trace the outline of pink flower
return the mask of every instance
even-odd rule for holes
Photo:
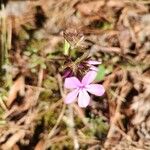
[[[87,61],[88,66],[89,64],[90,70],[95,71],[97,72],[98,70],[98,68],[94,66],[97,65],[101,64],[101,62],[92,60],[88,60],[90,61]]]
[[[91,71],[89,72],[83,77],[82,81],[79,81],[78,78],[74,77],[70,77],[65,79],[64,87],[68,89],[69,89],[73,90],[69,93],[68,94],[65,99],[65,103],[68,104],[75,102],[77,100],[79,106],[82,107],[87,107],[89,105],[90,101],[90,97],[88,93],[88,92],[97,96],[102,96],[104,94],[105,90],[103,86],[99,84],[91,84],[94,80],[96,76],[97,73],[95,71]]]
[[[91,60],[87,61],[88,64],[93,65],[97,65],[101,64],[101,62],[93,60]]]

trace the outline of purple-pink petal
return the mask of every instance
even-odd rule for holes
[[[102,96],[104,94],[105,90],[103,86],[99,84],[91,84],[86,86],[86,90],[92,94],[96,95],[97,96]]]
[[[90,102],[90,97],[86,90],[83,89],[79,91],[78,103],[79,107],[80,107],[84,108],[88,106]]]
[[[77,79],[79,78],[73,77],[68,77],[70,78],[66,78],[64,83],[64,87],[68,89],[72,89],[77,88],[81,85],[81,82]]]
[[[64,102],[67,104],[73,103],[76,99],[79,93],[79,90],[77,89],[73,90],[72,92],[68,93],[66,97],[65,98]]]
[[[98,68],[94,66],[91,66],[90,69],[91,71],[95,71],[98,72]]]
[[[87,61],[88,64],[93,65],[97,65],[101,64],[101,62],[92,60]]]
[[[94,81],[95,77],[96,79],[97,72],[95,71],[89,71],[83,78],[81,82],[83,85],[87,85]]]

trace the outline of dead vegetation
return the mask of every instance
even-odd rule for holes
[[[1,45],[0,54],[0,149],[5,150],[22,150],[26,149],[41,150],[51,149],[53,150],[74,149],[97,150],[102,149],[107,150],[149,150],[150,148],[150,82],[150,0],[126,0],[122,1],[116,0],[48,0],[32,1],[10,1],[6,4],[1,3],[0,20]],[[101,68],[104,73],[104,75],[99,82],[105,86],[106,92],[104,96],[100,98],[93,97],[91,105],[85,109],[81,109],[75,104],[68,107],[63,103],[63,99],[66,93],[63,88],[62,69],[66,64],[66,57],[64,57],[64,36],[73,48],[70,54],[73,60],[78,58],[88,50],[91,57],[102,62]]]

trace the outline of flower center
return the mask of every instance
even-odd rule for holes
[[[85,88],[86,87],[82,84],[78,87],[81,89]]]

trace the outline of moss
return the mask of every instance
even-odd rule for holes
[[[58,90],[58,86],[56,78],[55,78],[51,76],[46,76],[48,77],[44,80],[43,85],[45,88],[52,90],[56,90],[57,91]]]
[[[34,53],[31,57],[30,61],[29,59],[29,64],[28,65],[32,72],[34,72],[34,70],[34,68],[36,72],[37,70],[36,69],[39,65],[42,69],[46,69],[45,59],[44,58],[39,56],[35,54]]]
[[[49,128],[50,126],[50,128],[54,126],[56,124],[58,117],[60,114],[62,108],[60,107],[61,108],[57,107],[57,109],[53,109],[53,110],[48,109],[48,111],[44,113],[46,114],[43,115],[44,121],[45,126]],[[61,125],[59,126],[64,127],[65,127],[65,126],[61,121]]]
[[[74,118],[75,122],[75,126],[76,128],[80,128],[84,126],[82,120],[77,116]]]
[[[89,120],[89,122],[92,126],[92,128],[84,128],[83,132],[87,139],[90,138],[94,138],[96,137],[101,140],[106,136],[108,131],[109,127],[108,123],[104,121],[101,117],[95,117],[97,118],[93,118]]]
[[[56,115],[59,115],[55,112],[50,110],[51,111],[46,112],[44,116],[44,122],[45,126],[50,127],[50,126],[53,127],[56,123],[56,119],[58,116]]]
[[[27,31],[22,28],[18,34],[19,41],[20,40],[29,40],[30,38],[29,33],[28,35]]]
[[[53,92],[52,93],[51,89],[43,91],[40,93],[40,100],[47,101],[48,100],[49,102],[49,98],[52,96]]]
[[[108,123],[104,121],[101,117],[96,117],[95,119],[91,119],[90,122],[92,123],[93,127],[93,132],[95,136],[99,139],[100,139],[104,138],[107,134],[109,127]]]
[[[26,51],[28,51],[32,53],[36,53],[40,51],[43,47],[45,44],[46,40],[40,40],[32,39],[28,44],[27,49],[26,47]]]
[[[66,139],[65,141],[57,143],[52,144],[50,148],[52,150],[73,150],[74,148],[72,143],[73,143],[71,139]]]

